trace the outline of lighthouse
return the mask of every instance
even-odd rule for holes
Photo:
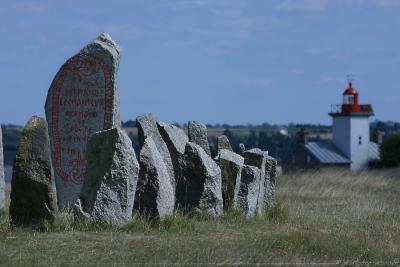
[[[348,87],[343,93],[343,103],[340,105],[332,105],[331,111],[329,114],[333,120],[333,145],[337,147],[350,161],[350,167],[352,171],[360,171],[367,168],[370,157],[371,144],[370,139],[370,129],[369,118],[374,115],[373,109],[370,104],[359,104],[359,93],[357,89],[355,89],[350,81]]]

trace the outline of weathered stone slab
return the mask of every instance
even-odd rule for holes
[[[264,195],[265,189],[264,191],[265,181],[266,156],[265,152],[257,148],[256,148],[245,151],[243,154],[244,160],[244,164],[247,165],[254,166],[259,168],[261,173],[260,176],[259,183],[260,181],[259,188],[259,192],[257,208],[257,212],[261,215],[264,211]]]
[[[241,173],[241,177],[240,182],[236,185],[234,201],[233,205],[235,209],[239,209],[242,210],[244,215],[248,218],[255,215],[257,211],[259,192],[260,178],[261,176],[260,169],[254,166],[243,165]]]
[[[245,150],[245,145],[242,143],[239,144],[240,154],[243,155],[243,153],[244,153],[246,149]]]
[[[188,142],[185,148],[185,158],[183,166],[183,179],[179,182],[184,183],[178,187],[184,191],[177,195],[179,197],[178,206],[186,211],[193,211],[207,214],[213,216],[219,216],[223,214],[222,184],[221,171],[219,167],[211,157],[205,152],[203,148],[196,144]]]
[[[152,138],[147,136],[140,152],[140,168],[139,177],[136,194],[135,205],[140,212],[149,216],[161,219],[173,214],[175,202],[175,196],[167,168]]]
[[[175,185],[182,184],[178,181],[182,179],[182,161],[184,161],[185,146],[188,141],[188,137],[184,131],[181,128],[161,122],[157,122],[158,129],[162,137],[168,148],[171,158],[173,164],[175,179]],[[175,187],[175,195],[179,194],[179,190]]]
[[[268,210],[268,209],[272,208],[275,204],[275,189],[276,185],[277,169],[277,160],[274,158],[270,156],[266,155],[266,166],[265,171],[264,192],[264,208]]]
[[[221,169],[222,181],[222,190],[223,204],[225,211],[232,207],[234,197],[235,189],[236,184],[240,183],[242,167],[244,163],[244,158],[241,156],[229,150],[225,149],[221,149],[218,154],[216,158],[217,163]]]
[[[205,125],[199,122],[195,121],[189,121],[188,124],[188,130],[189,142],[191,142],[196,144],[203,148],[204,151],[210,156],[211,156],[210,146],[209,145],[207,135],[207,129]]]
[[[0,209],[3,209],[5,206],[5,184],[4,167],[3,148],[2,135],[2,129],[0,126]]]
[[[22,132],[20,143],[14,162],[13,171],[13,175],[11,183],[11,190],[10,215],[12,224],[19,225],[25,225],[36,224],[45,220],[53,220],[57,210],[56,197],[53,186],[53,172],[51,163],[50,148],[50,143],[48,133],[47,124],[45,120],[34,115],[28,122]]]
[[[217,141],[217,150],[218,152],[223,149],[227,149],[228,150],[233,151],[233,150],[229,141],[226,135],[220,135],[222,136],[218,136]]]
[[[101,34],[98,38],[89,44],[64,64],[57,73],[50,87],[47,97],[45,109],[48,122],[56,184],[58,197],[58,204],[61,209],[71,207],[77,199],[82,187],[84,180],[86,164],[85,153],[86,144],[91,135],[95,132],[120,126],[119,103],[119,95],[117,81],[117,74],[121,50],[108,34]]]
[[[161,155],[161,157],[165,164],[167,168],[168,173],[171,180],[171,184],[173,185],[174,193],[176,184],[174,172],[174,168],[171,156],[166,143],[164,141],[158,129],[157,124],[157,120],[155,116],[151,113],[147,113],[136,118],[136,122],[138,129],[140,148],[144,145],[145,140],[147,137],[151,137],[156,145],[157,149]]]
[[[87,168],[84,182],[80,196],[74,207],[75,217],[82,216],[82,213],[92,221],[102,221],[117,225],[122,225],[127,223],[131,220],[135,194],[139,171],[139,167],[131,141],[125,132],[118,128],[114,128],[93,134],[87,145],[86,157],[87,161]]]

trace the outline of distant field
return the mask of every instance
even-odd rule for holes
[[[0,265],[23,265],[30,266],[36,264],[49,266],[58,265],[74,266],[79,265],[113,265],[140,266],[145,264],[172,265],[186,264],[223,265],[288,263],[307,266],[311,264],[332,263],[343,265],[373,265],[373,263],[383,266],[400,264],[400,170],[394,169],[385,171],[373,171],[355,175],[347,172],[330,171],[287,174],[279,178],[277,195],[278,207],[264,216],[246,221],[233,212],[219,219],[193,218],[178,215],[167,220],[161,224],[138,218],[130,225],[122,229],[101,225],[81,225],[73,227],[68,219],[58,219],[55,224],[43,226],[40,230],[20,229],[10,229],[6,212],[0,214]]]
[[[276,130],[272,130],[271,128],[229,128],[235,135],[240,136],[245,136],[249,135],[251,130],[255,131],[256,133],[261,132],[267,132],[267,134],[272,134],[276,133]],[[225,128],[208,128],[208,136],[211,137],[217,137],[223,134],[225,130]],[[137,135],[137,128],[135,127],[132,127],[128,128],[124,128],[124,129],[128,134],[131,133]],[[318,134],[321,139],[331,139],[332,135],[331,133],[328,133],[324,134]],[[318,135],[315,133],[311,132],[309,137],[315,137]],[[297,132],[291,131],[289,131],[290,134],[294,134]],[[183,129],[186,131],[187,133],[187,129]]]

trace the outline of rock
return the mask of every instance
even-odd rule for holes
[[[6,208],[5,207],[5,184],[4,167],[3,148],[2,137],[2,129],[0,126],[0,209]]]
[[[117,82],[117,74],[121,50],[108,34],[101,34],[98,38],[86,46],[77,54],[71,58],[60,68],[53,81],[48,92],[45,109],[47,120],[49,124],[49,132],[51,144],[52,158],[55,174],[55,178],[58,196],[58,204],[61,209],[72,207],[79,195],[84,181],[86,165],[85,152],[86,143],[94,132],[119,127],[121,123],[119,112],[119,94]]]
[[[175,202],[174,190],[173,189],[167,168],[152,138],[147,136],[140,152],[140,168],[139,177],[136,194],[135,205],[140,212],[149,216],[161,219],[173,214]]]
[[[256,148],[245,151],[243,154],[244,160],[244,164],[247,165],[254,166],[259,168],[261,173],[260,176],[259,183],[260,181],[259,188],[259,193],[257,205],[257,210],[258,214],[262,214],[264,211],[264,195],[265,175],[266,161],[266,157],[265,153],[261,150],[257,148]]]
[[[211,157],[205,152],[203,148],[196,144],[188,142],[185,148],[185,159],[183,162],[183,179],[179,182],[183,183],[179,187],[184,191],[179,195],[178,206],[186,211],[193,211],[207,214],[213,216],[219,216],[223,214],[222,184],[221,171],[219,167]]]
[[[269,209],[273,207],[275,203],[275,193],[277,166],[277,160],[270,156],[266,155],[266,165],[265,172],[264,193],[264,209],[268,210]]]
[[[10,215],[12,224],[17,225],[34,225],[46,220],[53,220],[57,211],[56,196],[53,187],[53,172],[51,163],[50,146],[47,125],[46,121],[40,117],[32,116],[22,132],[20,143],[14,162],[11,186]]]
[[[188,137],[182,129],[178,127],[161,122],[157,122],[158,129],[162,137],[168,148],[171,158],[173,164],[175,180],[175,185],[182,184],[178,181],[182,179],[182,163],[184,160],[185,146],[188,141]],[[179,193],[182,191],[177,189],[179,188],[175,188],[175,195],[181,194]]]
[[[234,204],[233,203],[234,208],[242,210],[244,215],[248,218],[255,215],[257,211],[258,203],[259,192],[260,178],[261,176],[260,169],[255,166],[243,165],[241,175],[240,183],[237,184],[235,191]]]
[[[242,143],[239,144],[240,154],[243,155],[243,153],[244,153],[246,149],[245,150],[245,145]]]
[[[118,128],[114,128],[93,134],[88,143],[86,152],[87,166],[83,187],[79,198],[81,205],[77,201],[74,208],[75,216],[79,217],[79,208],[84,217],[89,217],[91,221],[102,221],[117,225],[122,225],[127,223],[131,220],[135,194],[139,171],[139,167],[131,141],[125,132]]]
[[[222,135],[220,136],[218,136],[217,141],[217,150],[218,152],[223,149],[227,149],[228,150],[233,151],[233,150],[229,141],[227,137],[228,136]]]
[[[161,155],[161,157],[164,162],[168,172],[174,192],[175,192],[175,187],[176,185],[174,172],[174,168],[171,156],[167,146],[162,137],[158,129],[157,124],[157,120],[152,113],[147,113],[136,118],[136,124],[138,128],[139,142],[141,147],[143,146],[146,138],[151,137],[155,144],[157,149]]]
[[[207,137],[207,129],[205,125],[199,122],[195,121],[189,121],[188,124],[188,130],[189,142],[195,143],[196,144],[203,148],[206,153],[210,156],[211,156],[210,146],[209,145]]]
[[[222,190],[223,204],[225,211],[232,207],[234,197],[235,189],[236,184],[240,183],[242,167],[244,163],[244,158],[241,156],[229,150],[225,149],[221,149],[216,157],[216,161],[219,166],[221,170],[222,182]]]

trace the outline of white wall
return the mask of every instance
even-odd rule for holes
[[[338,148],[350,159],[351,157],[351,151],[350,136],[351,132],[350,131],[350,117],[346,116],[342,116],[340,117],[333,117],[333,141],[334,145]]]
[[[352,160],[351,169],[354,171],[359,171],[364,169],[368,167],[368,159],[370,136],[369,121],[369,117],[363,117],[357,116],[359,117],[351,117],[351,127],[350,125],[351,133],[351,162]],[[359,145],[359,137],[361,137],[362,142]]]
[[[339,116],[337,117],[333,117],[333,141],[334,145],[338,148],[352,161],[351,166],[351,171],[359,171],[364,169],[368,167],[369,139],[370,141],[369,116]],[[360,135],[362,141],[359,145],[359,139]]]

